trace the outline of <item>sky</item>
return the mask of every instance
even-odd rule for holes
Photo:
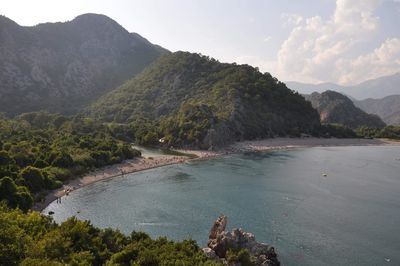
[[[238,0],[66,0],[62,1],[56,0],[0,0],[0,14],[8,17],[24,27],[46,22],[68,21],[83,13],[97,13],[109,16],[129,31],[138,33],[153,43],[158,44],[171,51],[181,50],[199,53],[213,57],[222,62],[234,62],[256,66],[263,72],[269,72],[282,81],[297,81],[311,83],[332,82],[344,85],[353,85],[371,79],[400,72],[400,0]]]

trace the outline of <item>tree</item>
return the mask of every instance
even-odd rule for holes
[[[15,163],[16,162],[12,159],[7,151],[0,151],[0,167],[3,166],[4,166]]]
[[[60,152],[55,158],[52,163],[53,166],[67,168],[71,167],[73,165],[73,161],[72,157],[68,154],[64,152]]]
[[[20,175],[23,179],[25,183],[28,187],[30,191],[35,192],[37,192],[41,190],[44,186],[44,178],[42,173],[40,169],[30,166],[28,166],[21,171]]]
[[[7,204],[9,207],[14,208],[19,207],[21,210],[26,211],[32,206],[33,202],[33,200],[29,192],[26,188],[21,186],[17,186],[13,180],[9,177],[3,177],[0,181],[0,201],[4,200]]]

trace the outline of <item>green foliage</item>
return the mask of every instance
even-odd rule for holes
[[[193,144],[199,147],[202,147],[202,142],[207,132],[217,120],[209,106],[204,104],[189,104],[183,104],[177,114],[161,122],[161,131],[163,132],[165,144],[170,145],[174,145],[185,146]]]
[[[51,219],[36,212],[30,212],[26,214],[19,210],[10,210],[0,203],[0,265],[20,265],[116,265],[221,265],[213,261],[208,261],[194,241],[190,240],[185,240],[181,242],[173,242],[163,238],[152,240],[147,234],[134,232],[129,236],[125,236],[117,230],[96,228],[86,221],[80,221],[75,218],[71,218],[59,225],[55,224]]]
[[[292,91],[268,73],[260,73],[257,69],[247,65],[224,64],[205,56],[183,52],[178,52],[163,56],[139,75],[102,98],[90,107],[87,112],[91,117],[115,124],[127,123],[126,131],[132,130],[136,142],[149,144],[156,143],[161,138],[165,139],[164,144],[178,146],[194,146],[205,148],[237,140],[270,137],[277,135],[298,135],[302,133],[311,133],[319,124],[318,114],[302,96]],[[118,132],[124,131],[120,127],[115,127]]]
[[[25,186],[17,186],[14,181],[14,180],[6,176],[0,179],[0,201],[5,201],[10,207],[14,208],[18,207],[22,210],[28,210],[33,202],[31,195],[28,190]]]
[[[395,139],[399,140],[400,138],[400,126],[387,126],[382,129],[366,127],[361,127],[356,130],[356,132],[359,137],[372,138],[384,138]]]
[[[62,182],[73,176],[85,173],[93,168],[120,162],[140,155],[139,151],[132,149],[128,143],[116,138],[108,126],[80,116],[69,118],[55,114],[40,112],[23,114],[13,119],[0,118],[0,137],[1,141],[0,152],[0,187],[1,191],[0,200],[5,200],[10,207],[17,207],[26,211],[32,204],[32,195],[43,190],[61,187]]]
[[[357,135],[353,130],[346,126],[339,124],[322,124],[315,133],[315,135],[318,135],[322,137],[328,137],[345,138],[355,138],[358,136]]]
[[[31,166],[27,166],[27,167],[21,170],[20,175],[21,176],[23,180],[23,184],[26,185],[31,192],[37,192],[41,190],[44,186],[44,178],[42,172],[37,168]]]
[[[379,132],[378,137],[383,138],[396,139],[400,139],[400,126],[388,126],[384,128]]]
[[[358,137],[369,138],[374,138],[378,136],[380,131],[381,131],[380,129],[363,126],[356,129],[355,131]]]
[[[255,258],[251,256],[247,250],[245,249],[233,250],[231,249],[227,251],[226,258],[229,265],[235,265],[238,263],[242,266],[255,266]]]

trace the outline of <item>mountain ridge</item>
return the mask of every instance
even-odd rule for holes
[[[355,105],[366,112],[377,115],[382,118],[385,123],[392,125],[400,125],[400,95],[392,95],[379,99],[374,99],[370,98],[363,100],[358,101],[354,101]]]
[[[107,16],[89,13],[81,15],[68,22],[44,23],[33,26],[21,26],[3,15],[0,20],[0,91],[0,111],[12,116],[20,113],[43,110],[68,114],[77,112],[84,106],[143,70],[146,66],[168,51],[152,44],[146,39],[135,33],[130,33],[119,24]]]
[[[368,114],[363,111],[359,108],[354,105],[353,101],[344,95],[337,92],[328,90],[322,93],[314,92],[310,95],[304,95],[306,100],[310,101],[312,105],[318,112],[320,114],[321,122],[326,123],[340,124],[344,125],[353,129],[364,126],[368,127],[379,128],[383,128],[386,124],[376,115]]]
[[[311,84],[292,81],[285,82],[288,87],[299,92],[303,94],[310,94],[315,91],[320,93],[329,90],[333,90],[359,100],[370,98],[379,99],[387,96],[392,95],[400,94],[400,74],[399,72],[392,75],[384,76],[375,79],[367,80],[358,84],[351,86],[344,86],[333,83],[329,83]]]

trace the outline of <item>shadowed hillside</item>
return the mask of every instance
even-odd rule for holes
[[[307,100],[311,102],[313,107],[320,113],[321,122],[326,123],[334,123],[341,124],[354,129],[363,126],[378,128],[381,128],[385,126],[385,124],[378,116],[369,114],[366,113],[354,105],[354,103],[347,97],[337,92],[331,91],[326,91],[320,94],[320,93],[315,92],[310,95],[305,96]]]
[[[379,99],[371,99],[371,98],[360,101],[354,101],[355,105],[366,112],[377,115],[382,118],[385,123],[392,125],[400,125],[400,95],[392,95]]]

